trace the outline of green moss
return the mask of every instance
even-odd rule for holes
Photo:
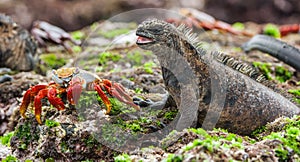
[[[24,149],[26,149],[28,144],[32,142],[33,140],[36,141],[39,139],[39,135],[40,133],[39,129],[33,129],[30,123],[28,122],[23,123],[25,124],[19,125],[19,127],[15,130],[15,134],[14,134],[20,141],[19,148]]]
[[[127,124],[126,127],[135,132],[140,131],[141,131],[141,126],[140,125],[136,123],[131,123],[133,124]]]
[[[107,65],[107,62],[110,61],[116,62],[120,60],[121,58],[121,57],[118,53],[106,52],[102,52],[104,53],[100,53],[99,56],[99,64],[103,66],[104,64],[104,66]]]
[[[200,139],[196,139],[191,143],[190,143],[183,148],[186,151],[188,151],[196,147],[197,146],[201,146],[208,150],[209,152],[213,152],[214,148],[218,148],[220,146],[220,142],[219,141],[215,141],[211,138],[206,138],[202,140]]]
[[[262,126],[262,127],[255,129],[251,134],[251,136],[256,137],[261,133],[266,131],[266,126]]]
[[[41,55],[40,58],[46,65],[47,66],[53,69],[56,69],[61,67],[66,64],[66,63],[65,59],[61,58],[59,58],[54,54],[43,54],[45,55]]]
[[[129,61],[130,61],[132,65],[137,66],[138,66],[142,65],[142,61],[143,57],[140,51],[133,51],[135,52],[131,52],[127,54],[127,59],[129,59]]]
[[[188,130],[191,131],[195,133],[204,137],[208,137],[209,139],[210,136],[205,130],[201,128],[195,129],[196,128],[192,128]]]
[[[288,90],[288,92],[292,94],[300,97],[300,89],[292,89]]]
[[[294,74],[287,69],[281,66],[277,66],[275,69],[275,73],[276,79],[277,80],[282,83],[286,81],[287,80],[289,80],[292,76]]]
[[[227,133],[227,131],[226,130],[218,129],[214,129],[214,134],[216,135],[209,135],[204,129],[200,128],[196,129],[192,128],[193,129],[188,129],[188,131],[191,131],[199,135],[200,135],[200,137],[187,145],[183,148],[184,151],[188,151],[198,146],[200,146],[204,148],[208,151],[212,153],[213,153],[215,149],[220,149],[218,148],[227,149],[233,149],[231,148],[239,149],[243,149],[244,147],[243,143],[244,139],[241,137],[235,134],[231,133]]]
[[[134,94],[141,94],[143,91],[143,89],[139,88],[135,88],[134,92],[136,93]]]
[[[300,104],[300,89],[290,89],[287,91],[295,96],[294,98],[293,98],[296,103]]]
[[[91,135],[87,138],[83,139],[85,144],[86,144],[87,147],[92,147],[96,145],[97,144],[97,140]]]
[[[60,125],[60,123],[53,120],[50,120],[46,119],[45,125],[50,128],[56,127]]]
[[[85,38],[85,34],[81,31],[75,31],[71,33],[71,37],[76,40],[81,40]]]
[[[270,63],[254,62],[253,61],[253,66],[261,70],[264,75],[268,80],[272,80],[271,69],[271,65]]]
[[[110,145],[114,145],[114,147],[123,147],[127,140],[128,140],[135,137],[131,136],[128,136],[129,131],[125,133],[123,128],[125,124],[124,125],[124,121],[120,120],[116,121],[118,122],[111,124],[113,123],[106,123],[102,125],[101,130],[101,137],[105,143],[109,143]]]
[[[108,31],[101,31],[98,33],[106,38],[113,38],[119,35],[128,33],[128,32],[131,30],[126,28],[122,28],[120,29],[116,29]]]
[[[244,24],[240,22],[237,22],[233,24],[232,27],[237,30],[244,30],[245,29],[245,25]]]
[[[279,29],[276,25],[272,24],[268,24],[264,27],[263,32],[266,36],[267,35],[277,38],[280,38],[281,36]]]
[[[178,112],[178,110],[172,110],[174,111],[169,111],[164,114],[164,118],[169,120],[173,120],[176,116]]]
[[[18,162],[19,160],[15,157],[11,155],[9,155],[4,159],[2,159],[2,162]]]
[[[91,107],[94,103],[94,105],[97,104],[101,107],[99,108],[107,109],[101,98],[96,91],[85,91],[81,93],[78,103],[76,106],[78,108],[84,110],[88,107]],[[108,98],[111,104],[112,108],[109,114],[112,115],[116,115],[122,112],[127,112],[132,110],[125,106],[125,105],[116,98],[111,97],[110,98],[108,94]]]
[[[279,159],[283,161],[285,160],[289,160],[289,157],[293,156],[295,154],[300,154],[300,145],[299,141],[300,133],[300,116],[296,116],[291,119],[290,118],[286,118],[282,121],[280,125],[284,125],[284,127],[279,127],[281,128],[277,130],[277,132],[274,131],[268,135],[263,138],[263,139],[276,140],[280,141],[280,143],[275,149],[276,155]],[[272,127],[269,128],[272,130]]]
[[[72,49],[75,53],[79,53],[83,51],[82,50],[81,46],[78,46],[76,45],[72,47]]]
[[[124,153],[120,155],[119,155],[115,157],[114,156],[114,161],[117,162],[129,162],[133,161],[131,160],[129,155],[125,153]]]
[[[146,62],[143,67],[144,67],[144,70],[146,73],[153,74],[153,67],[154,67],[158,66],[152,61],[148,61],[150,62]]]
[[[54,158],[50,157],[51,158],[48,158],[44,161],[47,162],[55,162]]]
[[[183,156],[182,155],[168,154],[167,158],[162,160],[162,162],[181,162],[183,160]]]
[[[111,112],[108,114],[112,115],[116,115],[121,113],[121,112],[125,113],[126,112],[130,112],[130,109],[129,109],[122,103],[117,99],[115,98],[109,98],[109,100],[112,106]],[[100,98],[99,96],[98,100]]]
[[[14,132],[11,132],[7,133],[2,136],[0,136],[0,140],[1,144],[9,147],[10,146],[10,142],[11,138],[14,134]]]

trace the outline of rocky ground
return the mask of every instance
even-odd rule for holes
[[[1,123],[0,130],[0,159],[9,161],[18,159],[22,161],[46,160],[51,161],[55,160],[72,161],[168,161],[198,161],[202,160],[215,161],[275,161],[280,160],[295,161],[300,160],[299,140],[300,134],[299,116],[292,119],[281,118],[263,128],[256,131],[251,137],[238,135],[219,129],[211,131],[205,131],[201,128],[195,129],[187,129],[180,132],[172,131],[177,117],[177,111],[175,107],[166,106],[166,108],[149,106],[149,103],[159,103],[166,98],[162,77],[158,61],[151,52],[139,49],[135,44],[134,30],[138,25],[134,23],[117,23],[105,22],[103,23],[96,23],[81,30],[71,33],[74,38],[84,40],[83,46],[73,46],[74,54],[69,54],[61,47],[51,45],[45,53],[43,48],[38,66],[34,71],[23,73],[9,72],[13,80],[0,84],[0,119]],[[48,103],[46,98],[43,102],[42,125],[38,124],[35,119],[32,110],[28,110],[26,119],[20,117],[18,110],[24,91],[33,85],[40,83],[46,83],[50,81],[49,73],[54,68],[75,66],[96,74],[100,77],[121,83],[141,106],[141,112],[137,112],[132,108],[111,97],[113,109],[109,115],[105,115],[105,107],[95,92],[83,92],[78,105],[74,106],[69,105],[65,111],[58,111]],[[256,50],[246,55],[239,47],[251,37],[233,35],[224,31],[213,30],[199,36],[202,40],[210,42],[203,44],[231,55],[241,60],[252,63],[274,81],[278,87],[297,94],[299,87],[300,76],[294,69],[272,57]],[[292,45],[300,48],[300,34],[291,34],[281,39]],[[259,33],[265,24],[244,23],[246,30],[255,33]],[[300,97],[295,95],[294,100]]]

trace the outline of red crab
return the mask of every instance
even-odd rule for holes
[[[58,27],[50,24],[44,21],[35,21],[33,24],[33,28],[31,29],[31,33],[38,42],[41,45],[46,47],[46,45],[45,41],[49,41],[54,43],[57,44],[63,45],[66,50],[70,53],[73,53],[73,51],[69,44],[67,42],[68,40],[72,42],[72,43],[76,45],[80,45],[81,43],[82,42],[73,39],[69,33]]]
[[[279,27],[279,28],[281,35],[281,36],[285,36],[289,34],[290,33],[299,33],[300,31],[300,24],[290,24],[286,25],[283,25]]]
[[[212,16],[198,10],[190,8],[181,8],[180,7],[179,12],[185,18],[179,19],[174,19],[172,18],[165,20],[170,23],[174,23],[177,25],[182,23],[188,26],[189,27],[202,28],[208,30],[216,29],[221,30],[237,35],[253,36],[254,35],[246,31],[241,31],[237,30],[234,28],[229,24],[225,22],[217,20],[213,17]]]
[[[92,90],[96,91],[103,101],[107,108],[106,115],[110,112],[111,108],[111,104],[108,98],[105,93],[105,91],[122,102],[133,107],[137,110],[140,110],[139,106],[133,103],[132,99],[125,91],[122,85],[110,81],[106,79],[101,79],[96,75],[80,69],[73,67],[71,68],[62,68],[57,70],[53,70],[52,81],[47,85],[43,85],[41,84],[33,86],[25,92],[20,108],[21,115],[25,118],[25,114],[27,109],[29,105],[33,103],[35,116],[38,123],[41,124],[41,110],[42,104],[41,100],[46,97],[47,97],[50,103],[59,110],[65,109],[65,105],[61,98],[57,96],[66,94],[68,102],[74,105],[79,101],[80,95],[83,90],[92,91]]]

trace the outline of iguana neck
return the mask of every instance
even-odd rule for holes
[[[205,101],[205,104],[209,104],[210,96],[210,85],[211,83],[209,71],[208,61],[205,61],[204,57],[206,52],[200,48],[196,48],[194,44],[189,41],[183,34],[179,34],[172,37],[172,44],[168,47],[152,49],[157,56],[162,68],[162,73],[166,88],[172,96],[176,102],[177,106],[181,104],[181,99],[180,86],[186,86],[190,84],[194,84],[193,87],[198,89],[197,96],[201,100]]]

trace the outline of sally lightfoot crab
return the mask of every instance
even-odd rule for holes
[[[92,91],[97,91],[98,94],[107,108],[106,115],[110,112],[112,106],[108,98],[105,93],[106,92],[116,98],[120,101],[135,108],[136,110],[140,110],[140,107],[138,105],[134,104],[132,99],[125,91],[122,85],[110,81],[106,79],[101,79],[96,75],[80,69],[73,67],[71,68],[62,68],[57,70],[53,70],[52,75],[52,81],[47,85],[36,85],[27,90],[24,95],[20,108],[20,112],[23,117],[26,117],[25,113],[29,105],[33,103],[35,116],[38,123],[41,124],[42,99],[47,97],[51,105],[55,107],[59,110],[65,109],[65,105],[62,99],[57,95],[66,95],[69,103],[73,105],[77,104],[80,97],[80,95],[83,90]]]

